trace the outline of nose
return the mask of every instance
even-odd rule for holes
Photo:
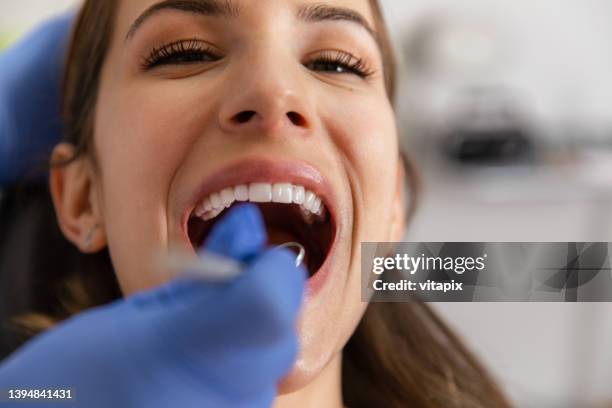
[[[265,72],[261,70],[246,72],[239,81],[234,78],[232,89],[226,89],[225,94],[219,113],[219,122],[222,129],[230,133],[258,133],[270,135],[275,133],[304,132],[310,129],[313,125],[313,116],[306,92],[300,86],[297,80],[290,78],[288,73],[282,73],[277,70]]]

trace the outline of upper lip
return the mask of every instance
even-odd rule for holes
[[[313,166],[302,161],[274,158],[250,158],[237,161],[222,168],[204,179],[195,189],[185,210],[181,224],[184,234],[188,237],[187,226],[188,222],[198,204],[208,196],[229,187],[254,183],[289,183],[302,186],[318,195],[334,220],[336,203],[331,186],[320,171]]]

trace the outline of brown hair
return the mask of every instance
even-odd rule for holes
[[[493,381],[474,357],[425,303],[374,303],[369,305],[361,322],[344,350],[343,367],[343,396],[347,405],[353,407],[383,406],[388,407],[508,407],[509,405]],[[65,124],[65,141],[76,146],[76,158],[85,155],[93,159],[93,134],[94,114],[102,67],[108,51],[114,28],[117,0],[86,0],[75,25],[65,71],[63,108]],[[70,253],[76,267],[54,268],[64,272],[51,275],[55,280],[63,283],[61,293],[46,298],[46,304],[20,320],[33,334],[85,309],[109,302],[119,297],[120,293],[107,251],[93,256],[78,254],[64,242],[54,220],[43,228],[53,231],[52,239],[63,242],[60,254]],[[395,66],[392,48],[378,1],[370,0],[385,66],[385,81],[389,98],[393,101],[395,86]],[[47,282],[48,264],[32,275]],[[408,178],[414,191],[416,187],[416,174],[408,167]],[[47,191],[40,193],[48,212],[51,207]],[[52,219],[52,214],[46,214],[47,219]],[[413,201],[417,194],[410,194]]]

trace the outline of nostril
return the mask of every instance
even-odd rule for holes
[[[243,124],[249,122],[256,113],[255,111],[243,111],[234,116],[234,121],[239,124]]]
[[[233,116],[232,121],[236,124],[245,124],[251,121],[253,117],[257,115],[257,111],[246,110],[240,112]],[[287,117],[294,126],[303,127],[307,127],[308,125],[306,119],[300,114],[294,111],[286,112]]]
[[[296,112],[292,111],[287,113],[287,116],[294,125],[300,127],[306,127],[307,123],[304,117],[300,114]]]

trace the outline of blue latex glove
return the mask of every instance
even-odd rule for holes
[[[77,401],[49,406],[100,408],[211,407],[270,407],[276,394],[276,384],[291,368],[297,352],[296,317],[300,306],[306,275],[304,268],[295,268],[295,255],[287,250],[265,250],[266,235],[259,209],[251,205],[234,208],[214,229],[206,249],[247,263],[247,268],[240,277],[230,283],[214,284],[192,279],[178,280],[156,290],[119,301],[81,314],[55,329],[34,339],[0,366],[0,389],[11,387],[24,388],[75,387]]]
[[[28,176],[40,164],[44,165],[52,148],[61,139],[60,90],[61,75],[70,28],[74,15],[70,14],[49,21],[5,51],[0,56],[0,186],[19,181],[20,177]]]

